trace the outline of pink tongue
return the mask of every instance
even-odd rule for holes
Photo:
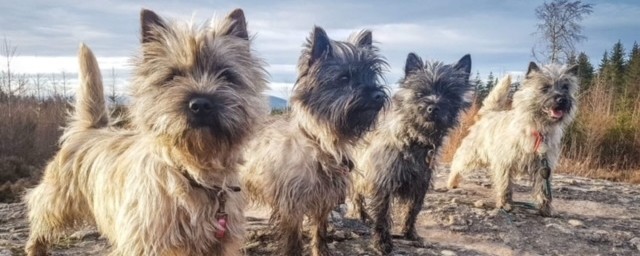
[[[556,118],[562,117],[564,113],[562,110],[553,110],[552,108],[552,116]]]

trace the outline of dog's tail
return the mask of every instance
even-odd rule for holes
[[[498,111],[505,110],[509,108],[509,94],[511,82],[511,76],[506,74],[491,91],[483,101],[482,106],[479,110],[477,115],[478,117],[488,112],[493,111]]]
[[[104,127],[108,125],[108,114],[105,103],[101,73],[96,59],[90,48],[82,42],[78,54],[80,70],[79,71],[79,87],[77,93],[75,105],[75,112],[72,117],[73,119],[72,126],[76,128],[85,129],[94,129]]]

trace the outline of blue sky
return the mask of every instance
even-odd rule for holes
[[[130,68],[128,58],[137,52],[139,41],[139,10],[148,7],[163,16],[179,20],[192,20],[202,22],[213,16],[221,17],[234,8],[239,7],[245,10],[250,32],[255,35],[254,45],[257,53],[270,64],[268,68],[272,79],[272,94],[281,94],[281,88],[295,82],[295,65],[304,39],[315,24],[324,27],[333,39],[345,39],[351,32],[365,28],[371,29],[381,51],[391,65],[391,70],[386,76],[388,83],[393,84],[400,78],[407,54],[414,51],[426,59],[454,62],[468,52],[472,55],[474,73],[479,71],[484,78],[491,71],[498,74],[523,72],[531,58],[531,49],[536,39],[533,35],[536,22],[534,9],[544,1],[487,0],[426,1],[277,1],[150,1],[138,2],[122,0],[104,1],[36,0],[0,1],[0,37],[5,37],[18,47],[19,57],[14,60],[14,70],[23,73],[51,73],[63,71],[73,73],[77,71],[75,56],[79,42],[86,42],[95,52],[103,69],[103,76],[108,80],[111,68],[117,70],[119,87],[125,86]],[[594,4],[594,12],[583,21],[584,34],[589,40],[577,45],[577,49],[587,52],[596,67],[604,51],[620,39],[628,49],[640,35],[640,0],[598,1],[587,1]]]

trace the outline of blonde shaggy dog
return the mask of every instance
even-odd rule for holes
[[[560,144],[565,129],[573,120],[577,110],[576,94],[578,89],[575,66],[570,68],[553,64],[541,67],[531,62],[521,87],[514,93],[511,107],[508,102],[511,80],[508,75],[494,88],[484,101],[482,107],[479,111],[477,122],[473,125],[457,150],[452,161],[448,185],[449,189],[458,188],[462,173],[479,168],[489,168],[492,172],[493,183],[496,194],[496,207],[508,210],[512,208],[512,179],[521,174],[527,174],[534,180],[533,196],[541,215],[548,216],[552,214],[551,177],[551,170],[555,169],[560,152]]]
[[[31,231],[26,247],[27,255],[46,255],[47,246],[67,230],[86,222],[95,224],[112,245],[111,255],[241,255],[244,234],[243,197],[237,190],[239,183],[237,168],[241,147],[251,134],[252,129],[267,112],[267,105],[262,93],[266,86],[265,73],[261,61],[252,56],[243,11],[238,8],[220,22],[201,27],[168,23],[149,10],[142,10],[142,55],[136,60],[131,109],[132,129],[124,130],[110,126],[105,104],[99,67],[91,51],[82,44],[80,51],[80,86],[73,115],[61,139],[61,149],[47,167],[40,184],[26,195]]]

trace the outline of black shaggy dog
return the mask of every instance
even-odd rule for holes
[[[370,133],[361,147],[356,152],[356,171],[353,175],[355,185],[352,194],[352,216],[356,215],[364,221],[371,218],[374,223],[374,246],[382,253],[391,253],[393,246],[390,233],[391,225],[390,211],[392,199],[396,198],[406,214],[402,235],[409,240],[421,240],[415,230],[416,217],[422,208],[424,198],[430,184],[435,156],[446,134],[457,122],[459,112],[470,103],[463,98],[472,88],[468,81],[472,62],[470,56],[466,55],[454,65],[446,65],[440,62],[423,62],[416,54],[410,53],[406,61],[405,76],[400,82],[400,88],[393,97],[391,108],[380,117],[378,129]],[[370,199],[370,205],[365,208],[365,196]]]

